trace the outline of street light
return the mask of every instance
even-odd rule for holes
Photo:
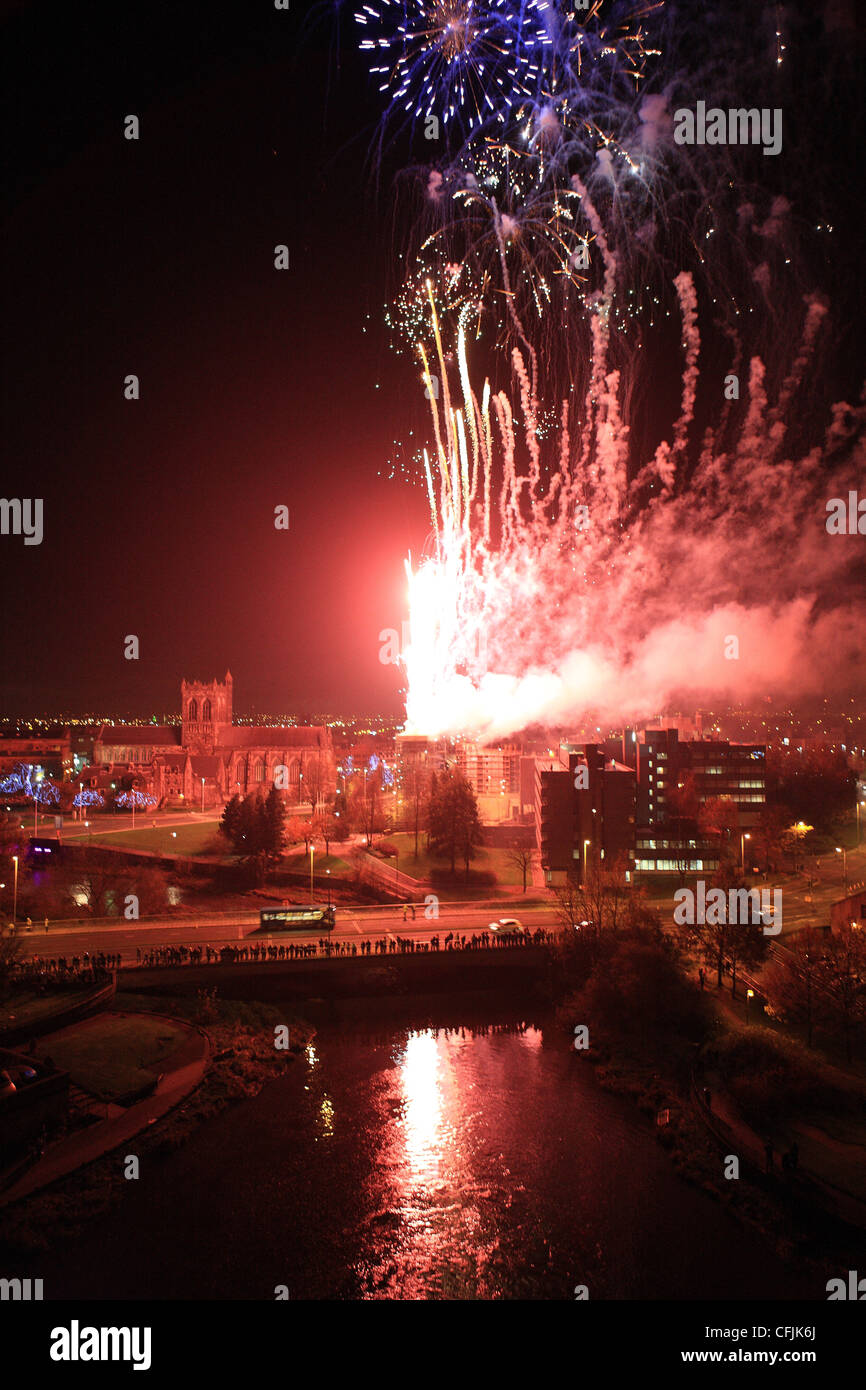
[[[861,808],[866,806],[866,801],[858,801],[856,804],[857,826],[857,845],[860,846],[861,842]]]
[[[14,870],[13,908],[13,928],[17,920],[17,900],[18,878],[18,856],[14,854],[13,858]]]
[[[843,873],[844,891],[847,897],[848,889],[847,856],[847,848],[836,847],[836,853],[839,853],[843,855]]]
[[[745,840],[751,839],[751,835],[745,832],[741,834],[741,867],[744,876],[745,874],[745,851],[744,853]]]
[[[591,842],[590,839],[585,839],[583,843],[583,881],[586,882],[587,872],[587,849]]]
[[[202,814],[204,814],[204,799],[205,783],[205,779],[203,776],[201,779],[201,806]]]
[[[310,883],[311,905],[314,905],[314,846],[311,841],[310,848]]]

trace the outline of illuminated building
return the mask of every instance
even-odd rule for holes
[[[601,745],[589,743],[580,748],[564,744],[557,759],[536,759],[536,836],[546,882],[550,884],[560,883],[567,877],[584,882],[588,864],[605,861],[621,865],[624,876],[630,876],[635,836],[635,774],[633,769],[607,756]]]
[[[336,768],[331,731],[325,727],[235,725],[232,720],[233,682],[228,671],[223,682],[182,681],[181,691],[182,725],[101,725],[94,743],[94,765],[115,774],[130,774],[164,806],[221,805],[234,794],[244,795],[260,786],[264,791],[276,783],[291,803],[300,805],[333,796],[336,788]]]

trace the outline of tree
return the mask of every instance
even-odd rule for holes
[[[605,1036],[613,1035],[638,1046],[643,1057],[646,1040],[661,1039],[668,1043],[672,1036],[698,1040],[703,1036],[706,1026],[703,1001],[683,977],[674,954],[664,939],[654,942],[623,937],[616,941],[594,969],[584,989],[575,1002],[584,1017]]]
[[[702,832],[718,836],[723,855],[730,856],[735,847],[734,834],[739,826],[739,812],[737,803],[729,797],[710,797],[700,807],[698,814],[698,825]]]
[[[847,1062],[852,1060],[854,1039],[862,1029],[866,1015],[866,945],[863,929],[846,924],[827,938],[819,970],[822,999],[826,999],[829,1022],[842,1034]]]
[[[763,862],[764,873],[768,875],[775,864],[776,856],[782,853],[785,848],[788,817],[783,809],[777,805],[766,804],[762,810],[753,833],[753,839],[756,853]]]
[[[591,955],[596,958],[604,935],[616,935],[625,922],[631,891],[625,881],[625,863],[619,859],[603,861],[594,856],[588,859],[586,877],[582,882],[569,878],[565,884],[555,889],[557,904],[557,916],[569,935],[579,930],[583,940],[590,942]]]
[[[308,853],[311,830],[311,823],[310,818],[302,817],[293,817],[288,820],[285,830],[285,836],[287,844],[297,844],[303,842]]]
[[[314,761],[308,761],[305,765],[301,793],[305,800],[309,803],[311,810],[311,816],[315,814],[322,800],[326,784],[326,779],[320,756]]]
[[[726,961],[731,970],[731,992],[733,996],[736,992],[737,969],[738,965],[748,968],[761,963],[766,957],[769,947],[769,941],[764,932],[762,923],[749,920],[741,921],[737,918],[729,927]]]
[[[691,856],[688,846],[685,842],[685,826],[694,826],[700,809],[700,802],[693,773],[688,772],[682,782],[669,789],[667,798],[669,810],[669,818],[673,823],[678,844],[676,855],[678,869],[682,881],[688,868]]]
[[[341,822],[332,811],[327,811],[317,818],[317,829],[324,842],[326,855],[330,854],[330,842],[340,837]]]
[[[469,865],[483,839],[475,794],[468,780],[455,768],[447,768],[435,781],[435,789],[431,788],[429,819],[430,848],[435,856],[450,858],[452,874],[456,872],[456,860],[458,855],[463,859],[468,879]]]
[[[16,970],[21,948],[21,940],[16,934],[0,932],[0,997],[4,997],[9,989],[10,982]]]
[[[239,836],[243,817],[242,806],[240,795],[236,793],[225,806],[219,825],[219,830],[234,847]]]
[[[271,785],[266,798],[259,805],[258,812],[261,828],[261,849],[267,860],[272,863],[278,862],[283,853],[285,843],[286,809],[285,800],[275,786]]]
[[[378,767],[375,771],[368,771],[366,776],[359,774],[353,775],[347,800],[347,810],[350,826],[365,836],[367,847],[371,847],[375,834],[384,832],[384,819],[380,805],[380,785],[381,771]]]
[[[427,822],[428,806],[430,790],[430,775],[427,768],[412,762],[405,770],[403,781],[405,800],[409,808],[409,822],[414,835],[414,854],[418,859],[420,836]]]
[[[850,815],[856,797],[856,775],[849,765],[847,755],[837,748],[818,747],[801,754],[793,749],[786,750],[775,748],[768,749],[766,775],[767,801],[787,808],[790,822],[806,821],[827,832],[839,818]]]
[[[717,988],[722,989],[724,967],[730,966],[732,978],[732,995],[736,992],[737,968],[759,964],[766,956],[769,946],[762,919],[753,920],[753,904],[756,900],[745,886],[736,861],[724,857],[712,879],[712,888],[721,890],[724,896],[723,903],[707,903],[704,922],[687,924],[687,934],[698,946],[705,961],[717,970]]]
[[[506,859],[522,872],[523,886],[523,893],[525,894],[527,887],[527,874],[532,864],[533,852],[531,848],[519,847],[515,847],[507,851]]]
[[[824,953],[823,934],[812,926],[794,936],[789,948],[776,953],[769,983],[774,1010],[782,1019],[805,1027],[807,1044],[811,1048],[813,1044],[813,1028],[818,1014],[817,1003],[822,984],[822,960]]]
[[[286,813],[284,800],[275,787],[271,786],[266,798],[258,791],[249,794],[241,800],[236,794],[227,805],[220,822],[220,830],[230,841],[236,853],[247,862],[254,862],[262,872],[266,864],[278,861],[283,852],[286,830]]]
[[[117,871],[110,867],[110,853],[91,848],[79,853],[76,865],[76,877],[78,892],[85,894],[87,910],[91,916],[107,916],[109,907],[117,888]]]

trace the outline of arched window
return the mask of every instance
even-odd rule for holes
[[[190,722],[197,722],[198,718],[198,706],[196,698],[189,701],[188,712],[188,718]]]
[[[299,796],[300,788],[300,780],[301,764],[299,758],[294,758],[289,765],[289,790],[296,798]]]
[[[246,769],[244,761],[242,760],[238,762],[235,771],[235,791],[244,789],[246,785]]]
[[[264,761],[260,761],[256,764],[255,775],[255,781],[258,783],[262,783],[265,779],[266,773],[266,769]]]
[[[209,699],[206,699],[203,704],[202,709],[202,721],[206,723],[210,723],[212,718],[211,707],[211,703]]]

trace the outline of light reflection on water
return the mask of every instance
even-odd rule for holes
[[[603,1091],[552,1020],[537,1028],[512,1018],[504,1024],[432,1029],[383,1024],[374,1037],[364,1026],[327,1025],[290,1070],[253,1099],[224,1111],[158,1163],[159,1183],[124,1193],[124,1219],[84,1234],[21,1273],[51,1278],[55,1297],[271,1298],[275,1284],[288,1284],[294,1299],[572,1299],[575,1285],[587,1284],[592,1299],[816,1297],[813,1273],[777,1256],[762,1236],[736,1224],[721,1204],[679,1179],[649,1124],[629,1101]]]
[[[512,1157],[503,1151],[499,1138],[491,1144],[491,1109],[499,1123],[509,1124],[508,1072],[531,1063],[541,1050],[544,1036],[537,1028],[517,1024],[506,1034],[483,1041],[469,1029],[410,1031],[380,1081],[389,1115],[379,1139],[380,1155],[371,1185],[378,1208],[370,1223],[374,1248],[380,1245],[376,1232],[383,1236],[378,1260],[355,1267],[368,1297],[410,1298],[496,1296],[505,1257],[498,1237],[502,1216],[527,1189],[511,1172]],[[542,1260],[548,1259],[547,1243],[538,1245]]]

